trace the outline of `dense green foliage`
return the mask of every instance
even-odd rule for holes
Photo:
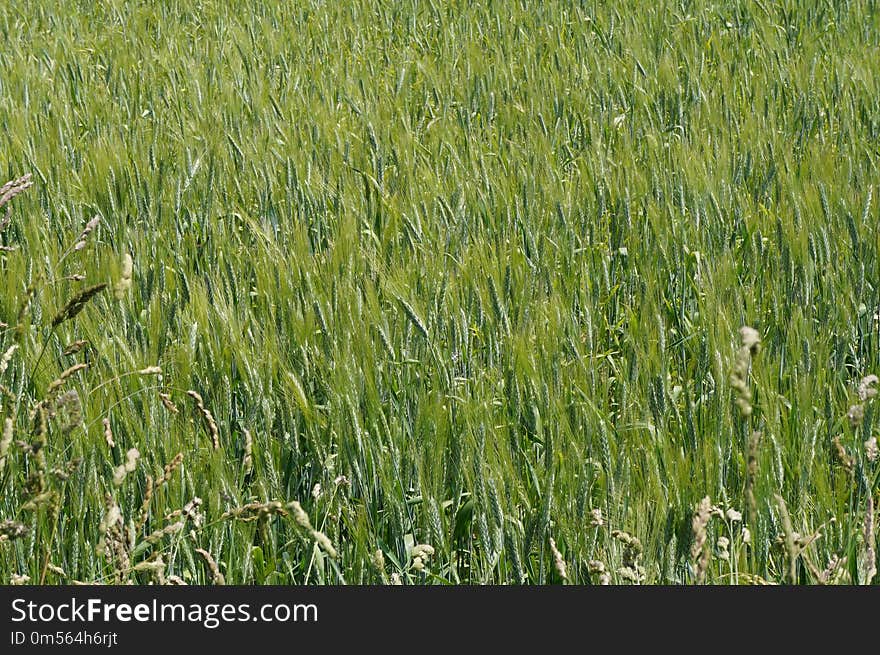
[[[0,182],[31,172],[33,186],[9,201],[11,223],[1,234],[0,353],[10,349],[0,418],[12,418],[12,436],[0,481],[0,518],[10,535],[0,543],[0,581],[27,574],[31,581],[213,580],[197,548],[211,553],[230,583],[559,583],[563,564],[569,582],[868,582],[874,570],[872,515],[878,468],[870,442],[878,427],[870,381],[856,388],[878,365],[878,204],[871,201],[880,159],[880,12],[873,1],[563,2],[253,2],[181,0],[163,2],[7,0],[0,8]],[[104,282],[78,314],[53,321],[70,298]],[[740,349],[740,326],[757,329],[761,347]],[[178,452],[184,460],[161,486],[155,481]],[[79,361],[90,365],[55,384],[62,372]],[[211,419],[200,413],[188,390],[200,393]],[[101,222],[80,240],[76,237],[95,214]],[[132,285],[125,283],[125,253],[133,259]],[[213,449],[209,421],[216,420],[220,448]],[[252,466],[246,459],[246,430],[252,437]]]

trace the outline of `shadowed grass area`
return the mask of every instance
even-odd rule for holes
[[[1,234],[0,342],[5,428],[0,463],[0,580],[227,583],[657,583],[870,582],[876,569],[873,524],[878,471],[873,373],[879,372],[877,185],[880,148],[880,16],[876,2],[487,2],[222,2],[182,0],[159,3],[10,0],[0,8],[0,182],[30,173],[32,186],[9,200],[10,223]]]

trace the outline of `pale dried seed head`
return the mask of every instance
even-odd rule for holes
[[[58,576],[63,578],[67,578],[67,575],[64,569],[50,562],[47,565],[48,570],[51,571]]]
[[[220,447],[219,436],[219,430],[213,415],[205,406],[202,396],[197,392],[189,389],[186,393],[195,401],[198,410],[208,431],[211,438],[213,449],[217,451]]]
[[[178,414],[179,410],[178,409],[171,399],[169,394],[159,392],[158,394],[162,403],[165,408],[173,414]]]
[[[181,520],[156,531],[145,537],[145,541],[149,543],[154,544],[166,537],[173,535],[181,531],[185,526],[185,521]]]
[[[127,473],[126,468],[124,463],[114,468],[113,476],[112,481],[114,486],[118,487],[122,485],[126,477]]]
[[[127,291],[131,290],[133,274],[133,261],[132,257],[128,252],[123,255],[121,266],[120,276],[114,287],[114,291],[116,298],[121,300]]]
[[[82,310],[88,302],[107,287],[107,283],[101,283],[85,289],[69,299],[53,318],[50,325],[54,328],[63,323],[76,317]]]
[[[873,493],[870,489],[866,495],[866,504],[864,530],[863,534],[864,538],[865,549],[862,568],[862,584],[866,585],[870,585],[877,573],[876,558],[876,545],[874,527],[874,510]]]
[[[860,426],[864,419],[864,406],[860,404],[851,405],[847,413],[847,418],[850,424],[854,429]]]
[[[54,393],[64,385],[66,381],[79,371],[89,368],[89,364],[84,362],[75,364],[62,372],[59,377],[54,380],[48,385],[46,393],[47,397],[51,397]]]
[[[698,583],[703,581],[710,561],[710,555],[706,547],[707,539],[706,529],[712,514],[712,506],[710,498],[707,496],[702,499],[697,508],[692,520],[693,543],[691,550],[691,555],[695,568]]]
[[[140,455],[139,451],[135,448],[131,448],[126,452],[125,470],[128,474],[135,470],[137,461],[139,459]]]
[[[99,225],[100,219],[98,215],[95,215],[86,225],[83,230],[80,236],[83,237],[87,236]]]
[[[875,462],[880,454],[880,449],[878,449],[878,442],[876,437],[873,437],[864,442],[865,454],[867,459],[871,462]]]
[[[13,420],[10,416],[4,419],[2,436],[0,436],[0,474],[4,470],[7,456],[13,440]]]
[[[753,355],[756,352],[761,340],[758,331],[748,326],[742,326],[739,331],[742,347],[747,348]]]
[[[102,418],[102,423],[104,430],[104,437],[107,444],[110,449],[114,448],[116,444],[114,439],[112,430],[109,418]]]
[[[18,348],[18,344],[12,344],[4,353],[0,359],[0,374],[3,374],[7,368],[10,361],[13,355]]]
[[[78,353],[82,348],[88,344],[88,340],[76,340],[67,346],[63,352],[64,355],[69,356]]]
[[[149,572],[155,579],[158,584],[165,584],[165,575],[166,565],[161,555],[155,559],[142,561],[135,565],[132,570],[135,572]]]
[[[243,430],[245,440],[244,447],[244,452],[242,462],[242,466],[246,475],[250,474],[253,469],[253,442],[251,432],[247,429]]]
[[[154,488],[154,480],[148,473],[146,476],[146,485],[144,493],[144,497],[142,501],[138,520],[135,526],[135,532],[139,533],[141,529],[145,524],[149,516],[149,512]]]
[[[316,530],[312,532],[312,537],[317,544],[333,559],[338,559],[338,553],[327,535],[320,531]]]
[[[420,558],[424,560],[430,559],[435,553],[435,549],[431,545],[427,544],[418,544],[413,547],[411,553],[412,557],[416,558]]]
[[[7,541],[11,541],[23,537],[29,532],[29,528],[24,523],[11,519],[0,521],[0,543]]]
[[[554,566],[561,579],[568,580],[566,564],[562,555],[558,548],[554,539],[550,536],[549,543],[554,562]]]
[[[155,487],[161,486],[170,480],[174,473],[181,464],[183,460],[183,453],[178,453],[164,468],[163,474],[158,478]]]
[[[305,530],[309,531],[313,530],[309,517],[298,501],[293,501],[287,505],[292,513],[294,519],[299,526]]]
[[[218,585],[225,585],[225,578],[221,572],[217,563],[213,556],[206,550],[199,548],[195,550],[203,559],[211,575],[213,584]]]
[[[6,205],[13,198],[26,190],[32,185],[31,174],[29,173],[17,179],[5,183],[0,189],[0,208]],[[3,228],[5,228],[9,221],[8,207],[7,210],[7,215],[3,222]]]
[[[751,358],[759,351],[760,337],[757,331],[750,327],[744,325],[739,331],[741,343],[734,360],[733,369],[730,376],[730,383],[736,393],[736,403],[744,419],[752,415],[752,394],[748,380]]]
[[[835,457],[848,473],[854,474],[855,458],[848,453],[842,442],[841,436],[839,435],[831,439]]]
[[[137,462],[140,456],[139,452],[135,447],[126,451],[126,458],[124,463],[114,469],[113,484],[118,487],[122,485],[127,475],[135,470]]]
[[[878,391],[875,386],[879,380],[877,375],[871,374],[861,379],[858,389],[858,395],[860,400],[864,402],[865,401],[875,397],[877,395]]]
[[[291,510],[294,520],[331,558],[336,559],[338,554],[330,539],[324,533],[314,529],[308,515],[301,505],[298,501],[292,501],[286,506]]]

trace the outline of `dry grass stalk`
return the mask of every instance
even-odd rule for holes
[[[247,476],[253,471],[253,456],[252,452],[253,446],[252,435],[248,429],[244,429],[244,437],[245,441],[244,446],[244,453],[242,463],[243,470]]]
[[[114,287],[114,291],[116,298],[121,300],[132,285],[133,269],[133,261],[132,257],[128,252],[123,256],[120,277]]]
[[[180,520],[153,532],[145,537],[144,540],[148,543],[153,544],[157,543],[166,537],[171,536],[181,531],[185,526],[185,520]]]
[[[568,578],[566,564],[562,555],[558,548],[554,539],[550,536],[549,543],[554,562],[554,566],[561,579],[568,582]]]
[[[67,434],[82,424],[82,404],[78,393],[75,389],[71,389],[60,396],[55,406],[56,411],[63,413],[66,418],[61,428],[63,434]]]
[[[23,537],[28,534],[29,528],[23,523],[11,519],[0,521],[0,543],[7,541],[11,541]]]
[[[788,563],[787,579],[790,584],[794,584],[797,577],[797,559],[799,555],[799,549],[797,544],[797,540],[799,536],[793,529],[791,519],[784,499],[778,494],[774,494],[774,498],[777,504],[783,529],[785,551],[787,555]]]
[[[50,507],[55,503],[56,497],[56,492],[52,491],[44,491],[33,496],[21,506],[21,509],[25,511],[36,511],[45,507]]]
[[[855,458],[849,454],[842,443],[842,439],[840,434],[832,439],[832,443],[835,458],[852,477],[855,473]]]
[[[102,419],[102,423],[104,430],[104,437],[107,444],[110,449],[114,448],[116,444],[113,435],[109,418],[106,417]]]
[[[189,389],[186,393],[193,399],[209,433],[211,438],[212,444],[214,450],[219,450],[220,446],[219,437],[219,431],[213,415],[209,409],[207,409],[201,396],[198,392]]]
[[[6,206],[13,198],[27,190],[32,185],[31,174],[29,173],[21,177],[10,181],[4,184],[0,188],[0,208]],[[0,231],[9,226],[11,207],[7,207],[6,213],[0,225]]]
[[[244,522],[248,522],[265,519],[273,515],[287,516],[288,512],[284,508],[283,504],[279,501],[271,501],[263,503],[256,501],[227,511],[222,514],[220,520],[235,519]]]
[[[820,574],[818,578],[818,582],[823,585],[835,583],[839,578],[840,574],[844,571],[847,560],[847,557],[832,556],[827,566]]]
[[[112,497],[108,495],[106,501],[107,510],[102,520],[99,528],[100,538],[96,548],[97,553],[106,557],[114,567],[114,578],[118,581],[124,580],[130,568],[129,540],[125,536],[123,518],[120,508]]]
[[[166,520],[172,520],[179,517],[186,521],[191,521],[196,528],[201,527],[203,520],[203,516],[199,509],[203,503],[202,498],[195,497],[190,501],[181,509],[176,510],[172,512],[165,517]]]
[[[295,521],[302,529],[308,533],[311,537],[331,558],[336,559],[338,554],[330,539],[323,533],[313,528],[308,515],[298,501],[293,501],[287,505],[292,513]],[[433,547],[430,551],[433,552]]]
[[[60,481],[67,481],[73,473],[76,472],[82,463],[82,458],[76,457],[60,466],[55,467],[48,472],[51,475]]]
[[[762,435],[761,431],[754,431],[749,438],[746,483],[745,493],[746,497],[748,515],[747,520],[753,527],[757,519],[757,503],[755,490],[758,468],[758,460],[759,448]]]
[[[13,435],[13,420],[10,416],[4,419],[2,436],[0,439],[0,473],[2,473],[5,467],[9,449],[12,443]]]
[[[78,353],[88,344],[88,340],[76,340],[68,345],[63,352],[64,356],[69,356]]]
[[[616,571],[622,578],[639,585],[644,579],[645,573],[639,561],[643,551],[643,546],[638,538],[624,531],[619,530],[615,530],[611,532],[611,537],[623,545],[622,559],[623,566]]]
[[[163,405],[167,410],[173,414],[178,414],[179,411],[175,404],[171,401],[170,395],[159,391],[158,395]]]
[[[748,380],[752,357],[759,352],[760,342],[760,334],[751,327],[743,326],[739,331],[741,344],[735,357],[734,364],[730,379],[730,383],[737,395],[736,402],[742,416],[747,419],[752,414],[752,394]]]
[[[107,287],[107,283],[101,283],[87,288],[77,294],[70,299],[65,304],[52,319],[51,325],[54,328],[63,323],[76,317],[82,310],[88,302]]]
[[[145,524],[149,516],[149,511],[154,488],[154,484],[152,476],[146,474],[146,485],[144,493],[144,497],[139,512],[139,517],[135,527],[135,532],[139,533]]]
[[[864,534],[865,550],[862,571],[862,584],[866,585],[870,585],[877,572],[876,559],[877,561],[875,536],[874,527],[874,504],[871,490],[867,492]]]
[[[878,377],[874,374],[863,377],[858,385],[857,392],[860,403],[851,405],[846,415],[851,427],[855,430],[861,426],[864,420],[865,414],[865,406],[878,394],[878,390],[875,386],[878,381]]]
[[[62,387],[68,379],[78,372],[89,368],[89,363],[77,363],[62,372],[59,377],[52,381],[47,387],[46,396],[50,397]]]
[[[77,238],[77,242],[85,240],[92,231],[97,227],[100,222],[100,218],[97,214],[93,218],[88,221],[83,230]]]
[[[875,386],[880,380],[877,375],[872,374],[865,377],[861,380],[857,390],[859,398],[862,402],[866,401],[877,396],[878,390]]]
[[[136,448],[132,448],[127,451],[126,455],[126,459],[124,463],[114,469],[113,482],[114,486],[121,486],[127,475],[135,470],[140,454]]]
[[[156,584],[165,585],[166,583],[165,573],[166,569],[166,565],[161,555],[155,558],[157,559],[146,560],[136,564],[132,570],[135,572],[141,572],[145,571],[150,573],[154,577]]]
[[[87,244],[88,237],[100,223],[100,218],[96,215],[86,223],[83,229],[77,237],[73,245],[62,254],[58,261],[59,265],[64,260],[72,253],[83,250]]]
[[[692,521],[693,543],[691,549],[691,556],[696,575],[696,579],[698,583],[704,582],[711,556],[707,547],[707,528],[711,515],[711,499],[707,496],[700,501]]]
[[[157,480],[154,486],[157,488],[170,481],[174,473],[183,461],[183,453],[178,453],[172,460],[172,461],[165,465],[163,473]]]
[[[203,559],[210,573],[213,584],[218,585],[225,585],[225,578],[219,569],[217,562],[210,553],[206,550],[199,548],[195,550]]]
[[[865,455],[869,462],[875,462],[880,456],[880,448],[878,448],[878,442],[876,437],[872,437],[864,442]]]
[[[64,569],[50,562],[47,566],[47,570],[50,571],[57,576],[65,580],[68,576]]]
[[[611,585],[611,579],[603,562],[599,560],[592,560],[588,562],[588,568],[590,575],[596,577],[598,583],[603,586]]]
[[[18,344],[12,344],[4,353],[0,359],[0,374],[3,374],[7,368],[10,361],[15,352],[18,348]]]

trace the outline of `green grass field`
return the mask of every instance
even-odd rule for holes
[[[411,584],[662,584],[870,583],[876,571],[877,403],[873,373],[880,373],[878,237],[880,157],[880,7],[874,0],[549,2],[323,2],[7,0],[0,9],[0,183],[31,174],[30,182],[6,188],[9,223],[0,235],[0,384],[0,582]]]

